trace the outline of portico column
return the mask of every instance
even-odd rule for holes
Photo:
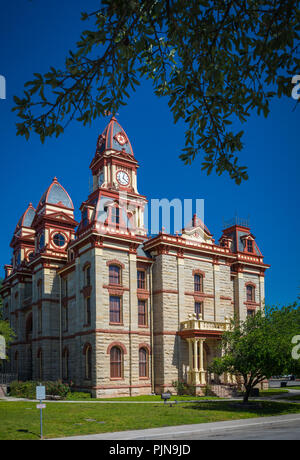
[[[203,344],[205,340],[205,338],[200,338],[199,341],[200,349],[199,354],[200,352],[200,367],[199,371],[200,377],[200,383],[202,384],[206,384],[206,380],[205,371],[203,366],[204,360],[204,355],[203,357],[204,349]]]
[[[198,338],[194,338],[193,340],[194,350],[194,367],[193,372],[194,378],[193,380],[195,385],[198,385],[200,382],[199,378],[198,361]]]
[[[191,339],[187,339],[189,348],[189,364],[188,379],[188,383],[190,384],[192,383],[192,379],[193,363],[193,354],[192,341]]]

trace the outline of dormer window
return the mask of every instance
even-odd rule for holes
[[[88,210],[85,208],[82,214],[82,224],[85,228],[88,224]]]
[[[253,251],[253,241],[249,239],[247,241],[247,251],[252,253]]]
[[[39,236],[38,242],[38,246],[40,250],[41,249],[44,248],[45,244],[45,235],[43,231]]]
[[[111,210],[111,222],[117,224],[121,223],[120,222],[120,211],[119,207],[113,207]]]

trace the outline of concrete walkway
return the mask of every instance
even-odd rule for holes
[[[245,439],[250,436],[261,439],[272,439],[274,434],[275,439],[289,437],[289,439],[300,439],[300,414],[290,414],[281,416],[265,417],[219,422],[175,426],[142,430],[137,430],[109,433],[59,438],[56,440],[160,440],[188,440],[213,438],[222,439]]]

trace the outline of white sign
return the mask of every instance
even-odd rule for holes
[[[36,389],[36,399],[39,400],[45,400],[46,398],[45,386],[37,386]]]
[[[2,360],[6,359],[6,342],[5,338],[1,335],[0,336],[0,359]]]
[[[35,407],[37,407],[37,409],[45,409],[46,408],[46,404],[39,404]]]

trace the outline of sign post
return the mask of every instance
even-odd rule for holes
[[[42,411],[45,407],[46,409],[46,405],[42,403],[46,398],[45,386],[41,386],[41,385],[36,387],[36,399],[40,401],[40,404],[37,405],[37,408],[40,409],[40,427],[41,439],[43,439],[43,428]]]

